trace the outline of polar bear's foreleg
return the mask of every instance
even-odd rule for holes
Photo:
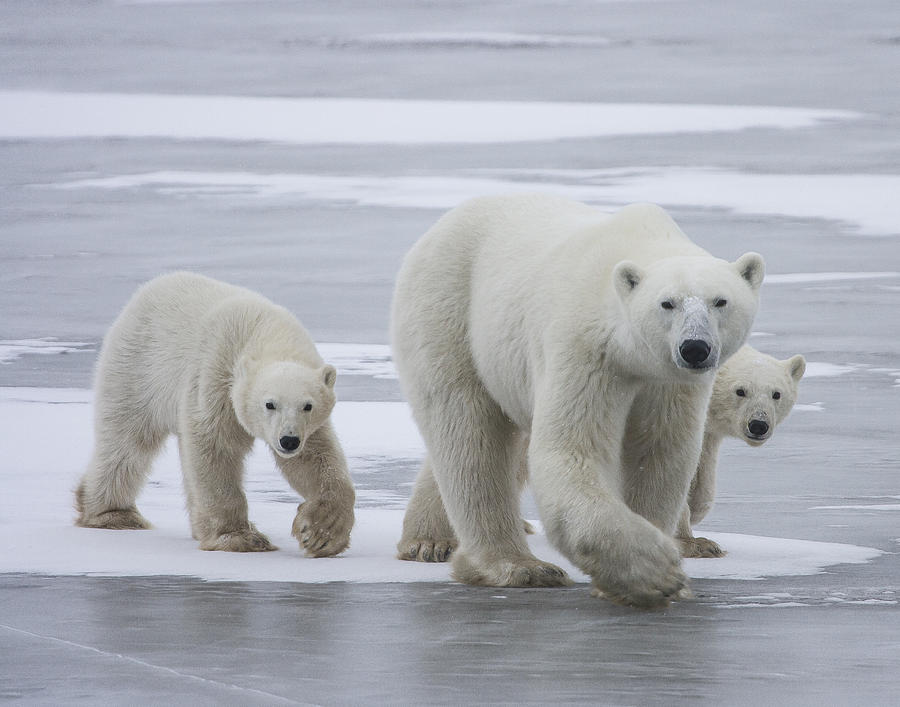
[[[717,460],[721,437],[707,430],[704,436],[703,446],[697,470],[691,482],[687,502],[682,511],[676,535],[684,557],[705,558],[722,557],[728,553],[716,542],[704,537],[695,537],[691,526],[698,523],[707,515],[713,504],[715,492]]]
[[[451,554],[458,544],[458,540],[449,520],[428,458],[426,458],[416,480],[412,496],[409,502],[404,516],[402,536],[397,546],[399,559],[427,562],[444,562],[449,560]]]
[[[449,519],[459,538],[459,545],[452,557],[454,578],[465,583],[490,586],[563,586],[571,583],[562,568],[535,558],[529,550],[519,510],[519,494],[521,486],[517,471],[521,462],[521,446],[519,433],[496,403],[475,382],[463,396],[453,385],[446,388],[444,404],[433,407],[421,427],[428,446],[434,474]]]
[[[184,423],[179,434],[179,447],[188,498],[188,507],[193,535],[200,543],[200,549],[239,552],[268,551],[278,549],[249,521],[247,500],[242,488],[245,456],[249,451],[252,441],[224,439],[216,430],[205,428],[195,422]]]
[[[575,375],[548,382],[543,393],[537,396],[528,455],[531,484],[546,533],[553,544],[574,564],[591,577],[599,593],[617,603],[640,607],[664,607],[684,590],[687,580],[681,569],[680,551],[671,537],[675,526],[666,532],[632,509],[626,501],[628,483],[622,451],[627,420],[621,409],[634,401],[633,384],[623,376],[596,376],[586,380]]]
[[[292,526],[292,534],[310,557],[329,557],[340,553],[349,546],[351,532],[354,522],[355,491],[349,474],[345,457],[330,422],[326,421],[307,440],[302,450],[297,456],[287,459],[276,456],[276,463],[289,483],[305,499],[298,507]]]

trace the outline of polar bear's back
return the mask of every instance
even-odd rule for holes
[[[135,413],[151,411],[161,426],[174,425],[179,397],[189,390],[193,380],[204,374],[220,380],[223,386],[229,385],[234,363],[242,353],[258,354],[264,350],[267,357],[274,360],[299,360],[319,367],[322,362],[308,333],[290,313],[253,291],[193,273],[177,272],[155,278],[137,290],[107,333],[97,366],[95,385],[98,400],[107,402],[119,411],[135,405]]]
[[[545,334],[562,328],[583,326],[578,322],[614,305],[611,272],[617,263],[627,259],[643,265],[665,257],[706,254],[690,242],[664,210],[652,204],[633,204],[611,215],[581,203],[550,195],[529,194],[472,199],[447,213],[410,249],[397,278],[391,322],[395,362],[408,394],[414,387],[432,385],[426,374],[418,384],[413,381],[419,373],[445,367],[460,380],[476,369],[481,380],[492,382],[492,393],[511,415],[519,409],[525,417],[532,367],[540,365],[541,341]],[[514,402],[504,391],[519,390]]]

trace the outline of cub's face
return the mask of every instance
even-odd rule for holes
[[[658,377],[688,381],[700,374],[713,371],[742,345],[749,334],[758,306],[759,290],[764,274],[764,262],[758,254],[748,253],[733,263],[709,257],[678,257],[662,259],[643,269],[627,261],[619,263],[613,270],[614,284],[627,321],[635,351],[634,365],[640,372]]]
[[[335,404],[334,385],[336,377],[336,370],[329,365],[314,369],[294,362],[281,361],[267,364],[256,372],[246,371],[254,365],[245,363],[243,375],[239,373],[232,390],[233,399],[240,424],[253,436],[265,441],[276,454],[284,458],[290,458],[301,452],[309,436],[327,420]]]
[[[721,435],[742,439],[751,446],[760,446],[771,437],[777,425],[785,419],[796,402],[799,382],[805,371],[806,364],[803,356],[799,354],[788,359],[781,361],[745,346],[731,359],[724,364],[717,375],[708,411],[707,424]]]

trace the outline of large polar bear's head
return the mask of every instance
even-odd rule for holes
[[[806,364],[804,357],[799,354],[784,360],[779,360],[758,351],[749,346],[744,346],[722,366],[716,376],[707,416],[707,425],[711,431],[722,436],[730,436],[743,440],[752,446],[759,446],[771,437],[776,426],[786,418],[796,402],[799,382],[805,372]]]
[[[266,442],[275,453],[284,458],[290,458],[301,452],[309,436],[327,420],[335,404],[334,388],[336,373],[334,366],[311,367],[292,361],[279,361],[262,364],[249,359],[238,366],[232,388],[232,403],[239,422],[249,434]]]
[[[758,253],[746,253],[733,263],[706,255],[664,257],[643,268],[629,261],[618,262],[613,271],[613,281],[627,320],[635,369],[650,375],[685,378],[714,370],[741,347],[749,334],[758,307],[759,293],[765,270],[763,258]]]

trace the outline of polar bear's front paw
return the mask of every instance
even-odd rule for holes
[[[646,609],[664,608],[674,600],[691,597],[686,576],[681,568],[679,551],[674,542],[654,529],[658,534],[657,542],[644,545],[638,544],[632,546],[631,551],[623,554],[623,563],[610,562],[604,564],[601,571],[591,576],[595,587],[593,595],[603,597],[618,604]]]
[[[265,535],[260,532],[251,524],[249,528],[242,530],[222,533],[216,536],[203,540],[200,545],[200,550],[211,551],[250,552],[277,551],[277,547],[273,545]]]
[[[547,587],[568,586],[573,583],[564,570],[553,564],[534,558],[499,559],[494,561],[476,564],[465,554],[458,552],[453,557],[452,577],[458,581],[469,584],[483,586],[514,587]]]
[[[354,521],[353,507],[345,508],[328,501],[321,500],[317,501],[307,501],[299,505],[292,527],[292,534],[309,557],[327,557],[339,554],[349,546],[350,534]]]
[[[420,540],[402,541],[398,546],[398,559],[423,562],[447,562],[456,548],[457,544],[455,538],[444,540]]]
[[[704,537],[694,537],[690,538],[677,538],[681,548],[682,556],[686,558],[719,558],[724,556],[728,553],[716,542]]]

